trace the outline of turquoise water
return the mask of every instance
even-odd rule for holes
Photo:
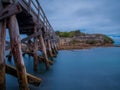
[[[27,54],[25,58],[24,58],[27,70],[27,72],[31,73],[39,77],[43,80],[40,86],[39,87],[35,87],[31,85],[30,86],[31,90],[120,90],[120,48],[118,47],[110,47],[106,48],[100,47],[101,48],[96,48],[80,50],[65,50],[59,51],[58,57],[54,59],[54,64],[49,71],[43,73],[44,67],[39,67],[39,71],[37,72],[33,72],[33,66],[32,64],[33,60],[32,58],[28,58]],[[9,75],[5,75],[7,76],[7,82],[6,80],[7,86],[7,90],[18,90],[18,86],[17,79]],[[40,64],[41,66],[43,65],[41,64]]]

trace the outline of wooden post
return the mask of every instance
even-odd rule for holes
[[[6,89],[5,84],[5,42],[6,32],[5,28],[6,30],[6,21],[4,20],[2,21],[0,21],[0,90],[5,90]],[[2,1],[0,1],[0,12],[3,8]]]
[[[54,41],[53,44],[54,42],[54,46],[56,53],[58,53],[56,43]]]
[[[51,41],[52,53],[53,51],[54,56],[56,56],[56,52],[54,48],[53,42]]]
[[[18,79],[19,85],[20,90],[29,90],[28,85],[28,83],[26,73],[26,68],[25,68],[23,59],[21,49],[21,41],[19,33],[19,29],[17,20],[15,15],[14,15],[10,17],[8,21],[8,25],[10,36],[10,38],[11,48],[14,59],[16,67]]]
[[[34,55],[34,70],[37,71],[38,69],[38,38],[36,36],[34,39],[34,51],[33,49]],[[37,30],[36,24],[34,27],[34,32],[38,31]]]
[[[40,36],[40,40],[42,48],[42,53],[44,58],[45,66],[46,64],[46,69],[47,71],[50,67],[50,65],[48,61],[48,57],[46,52],[46,48],[44,40],[42,34]]]
[[[58,51],[59,49],[59,42],[56,43],[57,49]]]
[[[47,41],[48,45],[48,53],[50,57],[53,57],[51,46],[49,38]]]
[[[5,42],[6,32],[5,28],[6,30],[6,21],[4,20],[2,21],[0,21],[0,90],[5,90]]]

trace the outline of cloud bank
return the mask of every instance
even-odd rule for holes
[[[101,33],[109,35],[120,35],[120,0],[40,0],[41,5],[43,8],[50,22],[55,30],[67,31],[71,30],[80,29],[84,32],[89,33]]]

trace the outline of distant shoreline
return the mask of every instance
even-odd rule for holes
[[[120,45],[114,45],[114,47],[120,47]]]
[[[88,49],[100,47],[120,47],[120,46],[112,45],[103,45],[97,46],[89,45],[87,46],[61,46],[60,45],[59,50],[70,50],[77,49],[75,50],[80,49],[78,50],[83,49]]]

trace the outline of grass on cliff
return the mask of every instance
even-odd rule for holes
[[[79,31],[81,30],[74,30],[76,31],[64,32],[56,31],[56,34],[60,37],[71,37],[83,35],[85,34]]]

